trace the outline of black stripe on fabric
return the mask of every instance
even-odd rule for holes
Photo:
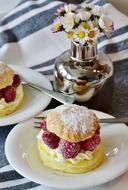
[[[124,59],[116,61],[113,62],[115,67],[118,65],[120,71],[120,67],[121,68],[125,68],[123,69],[128,68],[128,58]],[[122,66],[123,63],[123,67]]]
[[[51,70],[42,71],[38,71],[42,74],[45,75],[53,75],[53,71],[54,72],[52,68]]]
[[[60,5],[58,5],[46,11],[40,13],[30,18],[13,28],[5,31],[0,34],[0,46],[1,48],[4,44],[13,42],[17,42],[33,33],[34,33],[53,23],[53,19],[55,18],[55,14],[56,9],[60,7]]]
[[[107,3],[106,0],[99,0],[99,1],[95,3],[94,0],[87,0],[87,3],[93,3],[93,1],[95,5],[97,5],[101,6]]]
[[[8,17],[7,17],[3,20],[1,22],[0,26],[2,26],[9,23],[10,22],[18,18],[19,17],[24,15],[24,14],[29,12],[33,10],[34,9],[35,10],[44,6],[48,4],[49,4],[49,0],[46,1],[40,4],[34,4],[30,5],[27,7],[26,7],[23,9],[13,14]]]
[[[101,50],[108,54],[110,53],[114,53],[119,52],[123,50],[128,49],[128,39],[122,41],[121,42],[109,44],[104,46],[105,47],[100,48],[103,49]]]
[[[91,3],[95,0],[87,0],[86,3]]]
[[[17,7],[18,6],[25,3],[26,2],[31,0],[22,0],[18,3]]]
[[[33,182],[27,182],[29,183],[19,184],[18,184],[15,186],[10,187],[2,188],[2,190],[22,190],[29,189],[40,186],[41,185]]]
[[[93,4],[97,5],[102,6],[105,4],[106,4],[106,0],[101,0],[96,3]]]
[[[0,182],[4,182],[18,179],[22,179],[24,177],[22,176],[14,170],[10,170],[12,171],[8,171],[0,173]]]
[[[122,27],[112,32],[112,33],[109,39],[111,39],[127,32],[128,32],[128,25],[126,25]],[[101,37],[100,37],[98,41],[101,42],[105,40],[106,39],[107,39],[105,35]]]
[[[46,66],[50,66],[50,65],[54,64],[56,58],[55,58],[53,59],[52,59],[43,63],[36,65],[31,67],[31,69],[38,69],[42,68]]]
[[[1,168],[9,164],[5,155],[5,143],[4,143],[7,137],[7,136],[14,126],[15,125],[10,125],[7,127],[2,126],[4,127],[0,127],[0,143],[1,141],[0,146],[0,168]]]

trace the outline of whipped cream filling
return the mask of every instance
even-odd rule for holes
[[[43,144],[43,145],[47,150],[51,157],[55,159],[57,161],[63,163],[67,161],[71,162],[72,164],[76,164],[81,161],[87,160],[91,160],[93,157],[93,151],[85,151],[81,150],[81,152],[74,158],[70,158],[68,159],[64,158],[62,154],[60,153],[59,148],[53,149],[49,148],[43,141],[42,139],[42,135],[44,131],[42,129],[38,135],[37,134],[37,139],[41,141]]]
[[[19,101],[19,96],[22,92],[23,94],[22,89],[22,85],[19,85],[16,90],[16,97],[14,101],[10,102],[7,103],[4,98],[1,98],[0,101],[0,110],[10,107],[10,106],[18,103]]]

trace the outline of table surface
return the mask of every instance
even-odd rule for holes
[[[112,77],[107,81],[99,93],[89,101],[84,103],[83,105],[87,106],[87,107],[105,112],[117,117],[120,116],[124,116],[128,115],[128,59],[122,61],[118,61],[115,63],[114,64],[114,73]],[[10,125],[12,126],[0,127],[0,135],[1,133],[0,140],[0,167],[4,165],[8,164],[8,161],[6,159],[4,152],[4,143],[7,136],[10,131],[14,126],[15,125]],[[53,99],[46,109],[50,109],[60,105],[60,103],[54,100]],[[77,1],[78,3],[82,1]]]
[[[111,114],[115,116],[121,116],[128,115],[127,109],[128,107],[128,66],[127,62],[121,65],[114,65],[114,73],[112,77],[108,80],[100,92],[94,97],[89,101],[84,104],[84,105],[89,107],[90,108],[98,110]],[[5,154],[3,154],[4,150],[4,143],[8,134],[10,131],[14,126],[15,125],[11,125],[11,126],[4,127],[0,127],[0,135],[1,133],[0,142],[0,160],[1,158],[0,164],[4,165],[8,164],[8,162],[5,157]],[[58,101],[54,100],[53,99],[46,109],[51,109],[61,104]],[[126,173],[117,180],[116,178],[117,183],[121,183],[120,180],[126,182],[126,181],[128,174],[128,173]],[[111,183],[107,186],[111,185],[114,186],[115,181],[113,182],[109,182]],[[124,190],[125,190],[128,188],[124,188]]]

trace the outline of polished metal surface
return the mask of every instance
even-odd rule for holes
[[[92,59],[96,58],[96,57],[98,54],[97,46],[96,42],[94,45],[91,45],[91,44],[87,46],[88,45],[84,45],[74,42],[73,40],[71,43],[71,59],[77,61],[84,61],[84,62],[89,60]]]
[[[103,123],[124,123],[128,124],[128,115],[127,117],[113,118],[104,118],[100,119],[100,122]]]
[[[108,78],[112,76],[113,72],[113,65],[111,61],[107,55],[102,52],[99,52],[99,54],[95,53],[95,54],[94,58],[90,57],[92,58],[88,60],[84,53],[84,57],[81,57],[82,53],[81,55],[78,48],[77,50],[76,48],[77,52],[71,52],[75,50],[71,47],[71,51],[69,50],[65,52],[58,57],[55,62],[54,77],[54,86],[55,90],[65,93],[74,93],[75,100],[81,102],[83,102],[88,100],[96,94],[99,89],[100,91],[100,89]],[[80,58],[84,58],[86,59],[84,60],[80,60]],[[79,60],[77,60],[78,58],[79,57]],[[96,49],[95,46],[94,49]],[[87,55],[90,56],[90,54]]]

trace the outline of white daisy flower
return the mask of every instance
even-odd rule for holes
[[[85,21],[84,23],[84,20],[81,24],[85,30],[92,30],[94,27],[93,22],[89,20],[90,21]]]
[[[69,39],[73,39],[75,31],[74,30],[70,30],[72,31],[67,32],[67,36]]]
[[[76,15],[76,22],[79,22],[80,20],[85,21],[89,20],[90,16],[91,16],[90,12],[85,11],[83,9],[79,10],[79,11]]]
[[[97,39],[100,35],[100,33],[98,29],[96,28],[93,29],[88,32],[88,40],[91,41],[89,40],[93,41],[96,41]]]
[[[110,33],[114,30],[113,25],[113,24],[112,20],[104,15],[102,15],[99,20],[99,22],[98,22],[101,29],[103,29],[104,33]]]
[[[57,32],[60,31],[61,23],[60,24],[60,19],[58,18],[57,17],[54,21],[54,22],[51,28],[53,32]]]
[[[74,39],[77,43],[78,42],[82,44],[85,44],[86,40],[87,42],[88,36],[88,31],[86,30],[81,26],[80,26],[76,29],[75,30],[74,35]]]
[[[67,12],[71,12],[76,10],[77,6],[73,4],[68,4],[67,6],[67,4],[63,7],[65,7],[65,11]]]
[[[62,17],[60,17],[60,21],[64,28],[66,32],[71,31],[73,29],[75,22],[75,14],[71,12],[66,14]]]
[[[94,15],[101,16],[104,12],[103,6],[102,9],[100,6],[96,5],[94,5],[91,11],[92,14]]]

